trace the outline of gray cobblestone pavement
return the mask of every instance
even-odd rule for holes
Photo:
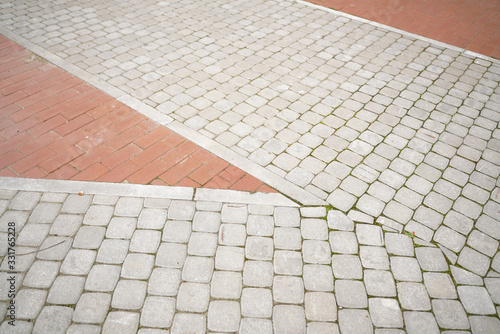
[[[221,200],[220,190],[64,181],[0,178],[0,262],[0,303],[0,333],[235,333],[437,333],[458,330],[462,333],[499,333],[500,277],[498,242],[487,252],[489,242],[480,242],[479,251],[473,248],[475,237],[471,234],[457,264],[451,261],[444,246],[407,234],[383,228],[379,225],[353,220],[343,213],[330,207],[303,207],[279,194],[252,194],[235,191],[223,191],[231,200]],[[15,227],[15,251],[8,245],[9,227]],[[15,327],[9,326],[10,314],[15,314]],[[479,237],[496,243],[494,238],[482,233]],[[15,292],[14,307],[10,306],[11,292]]]
[[[499,332],[500,290],[500,126],[500,62],[336,12],[294,1],[75,1],[71,2],[26,0],[0,3],[0,32],[260,179],[300,204],[285,204],[280,200],[251,204],[255,197],[222,191],[191,190],[189,197],[173,187],[162,197],[122,192],[110,195],[99,185],[92,194],[60,190],[59,182],[49,189],[25,189],[7,184],[0,203],[2,239],[6,241],[7,223],[16,221],[18,253],[40,252],[17,257],[18,332],[54,333],[68,329],[68,333],[135,331],[154,334],[153,328],[179,333],[194,332],[291,333],[295,332],[388,333],[430,333],[442,331]],[[0,269],[1,281],[8,279],[6,258]],[[2,313],[6,313],[7,290],[1,291]],[[1,253],[6,256],[6,242],[1,241]]]

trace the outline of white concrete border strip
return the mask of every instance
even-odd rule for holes
[[[0,189],[23,191],[65,193],[76,194],[109,195],[129,197],[162,198],[176,200],[191,200],[246,204],[298,207],[300,205],[295,202],[278,193],[265,193],[261,192],[255,193],[233,190],[166,186],[97,182],[43,179],[34,179],[7,177],[0,177]]]

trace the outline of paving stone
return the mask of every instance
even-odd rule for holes
[[[221,220],[220,213],[216,212],[204,211],[199,211],[195,213],[193,221],[193,231],[207,232],[218,233]]]
[[[77,248],[92,249],[97,249],[101,244],[107,230],[103,227],[97,226],[82,226],[76,235],[73,243],[73,247]]]
[[[17,210],[30,211],[34,209],[37,205],[40,199],[42,194],[37,192],[32,192],[20,191],[13,197],[8,209]]]
[[[163,231],[162,240],[167,242],[186,243],[188,242],[191,235],[191,222],[185,221],[172,221],[170,220],[166,222]]]
[[[422,282],[422,275],[420,267],[416,259],[414,258],[394,256],[390,258],[390,267],[395,279],[398,281]]]
[[[77,275],[85,275],[89,273],[92,266],[96,257],[96,252],[94,251],[77,249],[73,249],[68,252],[68,254],[62,263],[60,270],[62,274]]]
[[[373,334],[373,326],[372,321],[370,315],[367,310],[343,309],[344,310],[339,310],[338,315],[339,326],[342,333],[353,334]]]
[[[29,218],[29,222],[33,223],[37,223],[48,224],[53,222],[59,213],[61,209],[62,205],[55,203],[38,203],[32,212]]]
[[[396,287],[395,282],[393,277],[389,271],[377,270],[364,270],[364,282],[366,287],[366,291],[368,295],[372,296],[385,297],[396,297]]]
[[[387,251],[390,254],[404,256],[414,256],[414,248],[413,243],[411,238],[403,234],[393,233],[385,233],[385,243]]]
[[[303,239],[324,240],[328,240],[328,232],[327,221],[320,219],[302,219],[301,224],[301,231]]]
[[[247,238],[246,244],[245,251],[246,258],[253,260],[260,260],[267,261],[272,260],[273,255],[274,251],[273,243],[273,239],[269,238],[261,237],[256,237],[252,236]]]
[[[280,303],[299,304],[303,303],[304,297],[304,286],[302,278],[298,277],[290,276],[275,276],[273,283],[273,298],[275,302]]]
[[[74,195],[70,194],[66,199],[61,210],[62,213],[75,214],[85,214],[91,204],[92,200],[92,196],[88,195],[78,196],[80,195]]]
[[[328,227],[331,229],[346,231],[353,231],[354,229],[354,222],[342,212],[337,210],[329,210],[328,213],[327,217]]]
[[[301,230],[297,228],[279,227],[274,229],[274,243],[275,247],[279,249],[296,250],[300,250],[302,246],[302,239]]]
[[[276,207],[274,213],[275,225],[285,227],[300,227],[300,214],[299,210],[295,208],[281,207]]]
[[[62,260],[65,258],[71,247],[71,239],[64,237],[52,237],[48,236],[39,248],[44,250],[37,252],[37,258],[45,260]],[[17,262],[16,266],[17,270],[23,270],[22,261],[32,261],[33,259],[30,260],[31,256],[22,256]]]
[[[259,261],[250,261],[246,260],[244,265],[243,274],[243,280],[244,284],[248,286],[263,287],[267,287],[272,286],[273,278],[273,265],[271,262]]]
[[[248,214],[248,209],[246,205],[224,204],[222,208],[221,215],[221,221],[224,223],[233,223],[244,224],[247,222]]]
[[[248,216],[247,228],[247,232],[249,235],[264,236],[272,236],[274,232],[274,221],[271,216],[257,215],[252,214]]]
[[[129,240],[107,239],[102,242],[101,246],[98,251],[96,261],[98,262],[112,264],[122,264],[124,261],[127,255],[129,247]]]
[[[139,314],[137,313],[118,311],[110,312],[106,318],[103,327],[103,333],[115,333],[119,332],[125,334],[136,333],[138,328],[139,322]]]
[[[206,330],[206,317],[203,315],[194,314],[186,313],[177,313],[174,317],[173,324],[171,330],[171,334],[178,333],[176,334],[187,333],[204,333]]]
[[[219,270],[228,270],[239,271],[243,270],[243,266],[245,254],[244,253],[244,249],[239,247],[219,246],[216,253],[215,258],[215,268]]]
[[[449,271],[448,264],[443,254],[439,248],[427,247],[419,247],[415,249],[416,256],[422,270],[427,271]]]
[[[16,240],[16,245],[29,246],[40,246],[43,242],[49,233],[50,225],[46,224],[26,224],[21,231],[18,236]]]
[[[172,323],[174,315],[175,309],[175,299],[166,297],[152,296],[148,296],[145,301],[144,306],[141,313],[140,322],[140,326],[153,327],[170,327]]]
[[[436,299],[432,301],[432,308],[437,322],[440,328],[445,329],[469,329],[469,322],[466,315],[465,311],[459,301],[453,300],[446,300]]]
[[[385,248],[381,247],[367,246],[360,246],[360,256],[362,264],[364,268],[374,269],[389,270],[389,258]]]
[[[143,199],[134,197],[120,197],[115,207],[114,216],[121,216],[138,217],[143,207]]]
[[[219,243],[223,245],[241,246],[245,246],[246,236],[246,229],[244,225],[236,224],[223,224],[220,226],[219,237]]]
[[[192,232],[188,245],[188,254],[192,255],[205,256],[212,256],[215,254],[217,246],[217,235],[210,233]]]
[[[362,279],[363,274],[362,271],[361,262],[359,257],[354,255],[333,255],[331,260],[332,266],[333,274],[336,279]]]
[[[35,319],[40,312],[45,302],[47,295],[47,291],[35,289],[21,289],[17,292],[15,301],[17,310],[16,317],[20,319]]]
[[[487,215],[484,214],[480,216],[475,225],[476,228],[481,231],[487,234],[496,239],[500,239],[500,226],[498,226],[497,221]]]
[[[241,295],[242,287],[242,277],[241,273],[224,271],[215,271],[212,279],[211,288],[211,295],[213,298],[232,299],[239,299]]]
[[[464,236],[453,230],[445,226],[440,226],[436,232],[433,239],[437,242],[451,250],[455,252],[459,252],[463,247],[465,245],[466,239]]]
[[[445,217],[443,224],[460,233],[467,235],[469,234],[473,227],[473,220],[455,211],[450,211]]]
[[[146,295],[147,284],[145,281],[133,280],[120,280],[117,285],[113,293],[111,305],[112,309],[139,310],[142,308]]]
[[[192,220],[195,213],[195,203],[188,201],[179,201],[175,200],[171,202],[168,212],[168,219],[179,220]]]
[[[240,325],[239,333],[244,334],[258,333],[267,334],[273,334],[273,329],[272,322],[266,319],[252,318],[242,318]]]
[[[134,233],[137,223],[137,219],[129,217],[113,217],[110,222],[107,228],[106,233],[106,238],[126,239],[130,239]]]
[[[497,332],[500,327],[500,321],[499,319],[494,317],[478,316],[472,316],[468,319],[470,319],[471,329],[473,333],[484,333],[493,334]]]
[[[99,334],[101,331],[101,327],[96,325],[77,325],[76,324],[69,326],[69,327],[66,333],[71,334],[87,333],[90,334]]]
[[[337,253],[350,254],[354,254],[358,253],[358,242],[355,233],[351,232],[339,231],[332,231],[329,235],[329,239],[330,245],[332,252]]]
[[[457,283],[457,284],[476,285],[483,285],[483,280],[480,276],[475,274],[471,272],[455,266],[450,266],[450,268],[453,278]]]
[[[302,260],[301,253],[297,252],[289,251],[275,251],[274,260],[274,273],[282,275],[302,275]]]
[[[355,196],[345,191],[340,189],[335,189],[326,200],[336,208],[343,211],[347,211],[352,208],[356,201],[357,200]]]
[[[309,292],[305,294],[305,313],[307,321],[337,321],[337,305],[333,293],[319,292]],[[310,324],[308,324],[308,332],[309,330]]]
[[[448,299],[456,299],[457,295],[456,288],[449,274],[443,273],[425,272],[423,275],[424,283],[428,293],[431,298]]]
[[[304,240],[302,248],[303,256],[303,260],[305,263],[318,264],[330,264],[330,259],[331,253],[329,243],[325,241],[311,240]]]
[[[81,295],[81,296],[76,306],[73,316],[73,321],[81,323],[90,323],[99,324],[103,323],[106,317],[111,301],[111,295],[103,293],[85,293]]]
[[[147,293],[152,295],[167,296],[176,296],[178,291],[181,280],[181,271],[177,269],[163,268],[154,268],[149,280],[148,289]]]
[[[487,271],[490,266],[490,259],[484,255],[469,247],[464,247],[461,252],[458,259],[457,263],[466,269],[478,275],[483,276],[487,273]]]
[[[87,225],[91,225],[106,226],[108,225],[113,215],[114,209],[112,206],[96,205],[91,205],[85,214],[83,221],[83,224]]]
[[[157,250],[160,243],[161,236],[161,232],[152,230],[141,230],[137,229],[134,233],[131,240],[129,248],[130,252],[149,253],[156,253]]]
[[[241,299],[241,315],[249,317],[262,318],[271,317],[272,313],[273,299],[272,294],[270,289],[256,288],[246,288],[242,290]]]
[[[207,318],[208,322],[207,328],[212,331],[229,332],[234,332],[238,330],[240,323],[240,307],[239,303],[232,301],[212,301],[209,306]]]
[[[164,227],[167,217],[167,211],[163,209],[153,208],[147,208],[142,210],[138,218],[137,225],[138,228],[147,229],[161,229]]]
[[[154,261],[154,257],[153,255],[133,253],[129,253],[126,257],[122,267],[121,277],[131,279],[148,279],[151,273],[153,267]]]
[[[496,311],[490,296],[487,291],[484,287],[472,286],[458,286],[457,289],[459,297],[467,313],[474,314],[485,315],[492,314],[496,314]]]
[[[272,316],[273,323],[274,333],[288,333],[292,334],[299,333],[303,333],[306,331],[306,327],[305,312],[303,307],[294,305],[276,305],[273,309],[273,318]]]
[[[423,332],[428,333],[440,333],[438,326],[434,317],[432,313],[424,312],[404,312],[404,319],[406,326],[406,330],[408,334],[421,333]]]
[[[181,311],[192,312],[206,312],[208,306],[210,295],[210,290],[209,285],[205,284],[197,283],[183,282],[180,286],[177,298],[177,309]]]
[[[488,256],[494,256],[497,251],[499,246],[499,242],[485,234],[474,229],[469,236],[467,243],[469,246],[482,253]]]
[[[336,280],[335,285],[335,293],[337,302],[339,307],[354,308],[366,308],[368,305],[368,301],[366,291],[363,282],[359,281],[345,280]]]
[[[73,310],[69,307],[55,306],[45,306],[40,313],[33,328],[33,333],[68,333],[66,331],[70,325],[73,314]],[[16,326],[20,326],[18,322],[16,322]]]
[[[113,291],[118,281],[121,269],[121,266],[109,265],[94,265],[91,270],[85,283],[85,289],[91,291],[101,291],[99,292]]]
[[[398,297],[399,300],[403,309],[409,310],[422,311],[428,311],[431,309],[431,305],[429,297],[427,293],[426,288],[423,284],[420,283],[404,282],[397,283]]]
[[[356,224],[356,234],[358,241],[361,245],[382,246],[384,245],[384,239],[383,235],[382,230],[379,226],[370,225],[366,224]]]
[[[53,304],[72,305],[77,303],[83,290],[85,281],[85,277],[71,276],[58,276],[55,280],[50,289],[47,298],[47,302]]]
[[[210,282],[214,268],[214,262],[213,258],[205,257],[191,256],[187,256],[182,272],[182,279],[186,281],[207,283]]]
[[[369,309],[371,318],[375,327],[403,327],[403,319],[401,310],[396,299],[380,298],[370,298],[368,302],[369,302]]]

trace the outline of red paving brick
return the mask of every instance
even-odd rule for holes
[[[422,0],[418,1],[412,0],[308,0],[312,2],[327,7],[420,35],[475,52],[500,59],[500,1],[496,0]]]
[[[229,189],[249,191],[277,192],[257,179],[184,138],[163,127],[77,78],[36,56],[0,35],[0,176],[131,183]]]

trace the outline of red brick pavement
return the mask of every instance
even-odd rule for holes
[[[36,56],[27,50],[0,35],[0,176],[112,182],[127,182],[137,184],[169,185],[269,192],[276,192],[257,179],[153,121],[72,75]]]
[[[491,57],[500,58],[500,0],[494,0],[367,0],[308,0],[314,3],[360,17],[453,45]]]

